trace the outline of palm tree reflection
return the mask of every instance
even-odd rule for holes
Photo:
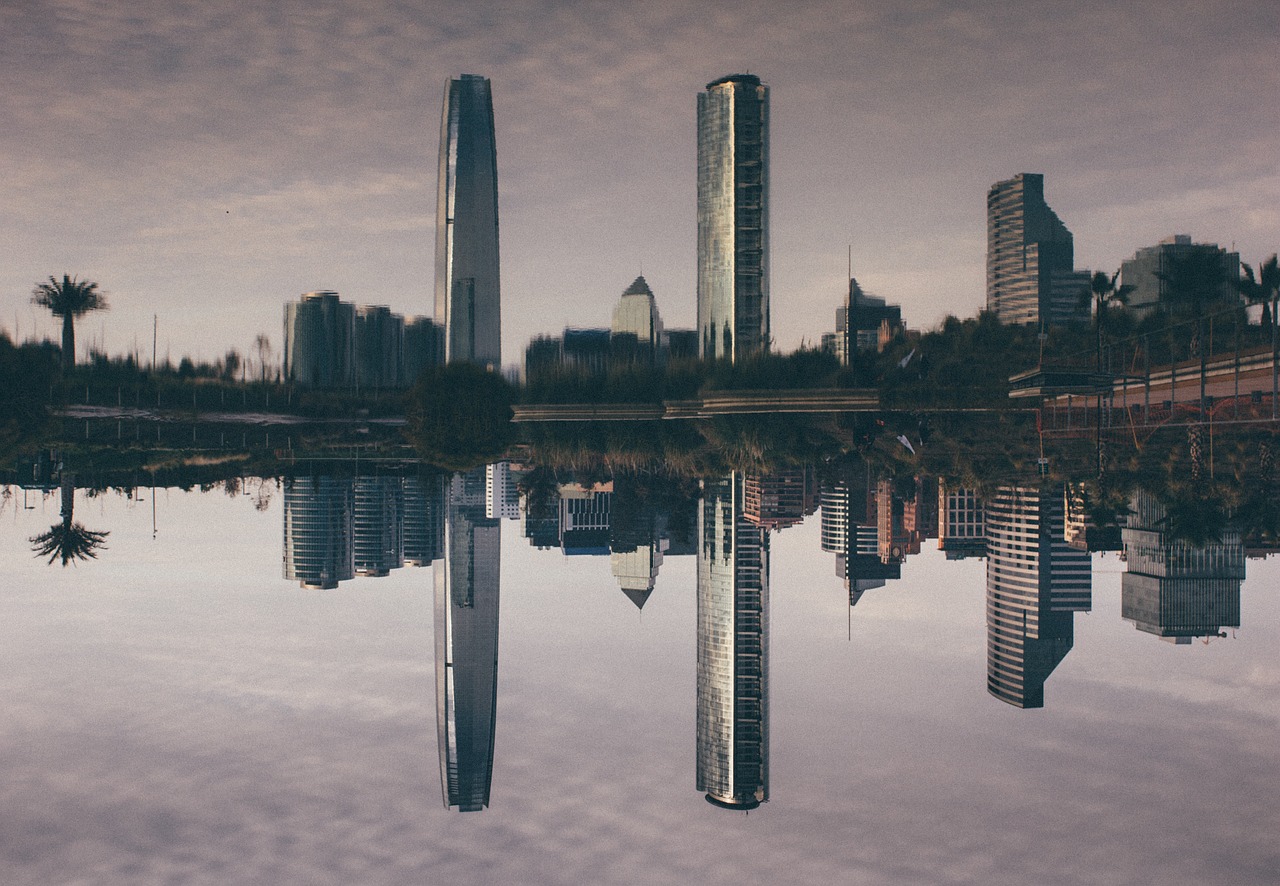
[[[50,565],[60,559],[63,568],[74,561],[96,558],[98,549],[104,547],[109,531],[90,530],[79,523],[73,522],[74,494],[74,484],[72,475],[64,475],[61,486],[61,522],[50,527],[48,531],[28,539],[38,557],[47,557]]]

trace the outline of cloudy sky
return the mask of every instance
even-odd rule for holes
[[[939,2],[651,3],[170,2],[0,1],[0,329],[52,335],[54,324],[28,303],[34,282],[65,271],[98,281],[109,294],[112,310],[85,319],[81,339],[115,352],[149,349],[153,314],[158,316],[160,352],[214,359],[232,347],[246,352],[260,331],[279,346],[282,303],[310,289],[335,288],[348,300],[428,315],[432,308],[435,176],[441,94],[447,77],[467,71],[492,78],[498,138],[505,360],[516,361],[528,336],[572,325],[606,325],[616,296],[641,271],[653,287],[668,326],[695,323],[695,95],[710,79],[741,70],[761,75],[772,94],[773,326],[782,348],[814,340],[831,325],[851,245],[855,275],[872,291],[902,304],[909,324],[928,328],[948,313],[971,315],[983,304],[986,189],[1020,171],[1045,173],[1047,199],[1075,235],[1077,266],[1112,271],[1137,248],[1177,232],[1235,247],[1253,264],[1280,248],[1280,7],[1269,0],[1111,3]]]

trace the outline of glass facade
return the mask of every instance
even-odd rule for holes
[[[713,805],[750,810],[768,799],[769,765],[768,636],[768,532],[744,518],[744,479],[739,473],[706,482],[700,516],[697,591],[697,749],[696,786]]]
[[[1044,706],[1044,683],[1074,645],[1073,614],[1091,609],[1091,563],[1089,553],[1068,547],[1065,535],[1063,488],[1000,487],[986,508],[987,564],[988,691],[995,697],[1015,707],[1036,708]]]
[[[752,75],[734,75],[713,82],[698,97],[698,299],[699,355],[732,360],[770,348],[768,207],[769,201],[768,88]]]
[[[501,366],[497,177],[493,111],[490,80],[474,75],[448,80],[444,96],[439,159],[436,239],[435,320],[444,327],[445,362],[468,361],[495,367]]]
[[[444,556],[435,569],[435,650],[438,740],[444,806],[477,812],[488,805],[492,776],[496,715],[500,557],[500,521],[485,516],[488,484],[484,467],[453,477],[448,493]]]

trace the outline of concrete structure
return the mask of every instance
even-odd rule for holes
[[[768,695],[769,603],[768,536],[766,530],[744,519],[743,478],[737,473],[705,482],[700,516],[697,591],[697,750],[696,786],[711,804],[729,809],[752,809],[769,798],[769,699]]]
[[[496,368],[501,367],[498,200],[493,106],[489,79],[473,75],[463,75],[446,83],[440,139],[435,264],[435,321],[444,327],[445,362],[468,361]]]
[[[1160,276],[1176,274],[1180,267],[1188,265],[1195,270],[1194,263],[1201,262],[1208,266],[1203,269],[1206,277],[1218,276],[1204,295],[1206,305],[1217,301],[1226,302],[1242,300],[1239,291],[1231,285],[1231,281],[1240,280],[1240,258],[1237,252],[1228,252],[1215,244],[1198,244],[1192,242],[1190,235],[1181,234],[1164,239],[1157,245],[1138,249],[1133,257],[1122,263],[1118,285],[1129,285],[1134,287],[1128,298],[1128,308],[1139,316],[1144,316],[1155,310],[1170,293],[1170,284]]]
[[[769,284],[769,90],[753,75],[733,75],[711,82],[697,100],[698,148],[697,204],[698,208],[698,261],[697,305],[700,357],[734,360],[769,349],[771,342]]]
[[[1089,314],[1088,302],[1081,304],[1080,295],[1089,286],[1090,272],[1073,270],[1073,236],[1045,201],[1042,174],[1020,173],[1012,179],[994,183],[987,196],[987,307],[1004,323],[1032,323],[1040,326],[1087,321]]]

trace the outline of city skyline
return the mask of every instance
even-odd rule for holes
[[[277,338],[279,304],[304,292],[331,288],[353,301],[418,315],[431,303],[436,104],[442,79],[472,70],[494,80],[502,196],[507,365],[531,335],[572,325],[607,325],[610,294],[643,272],[672,327],[693,327],[696,274],[696,164],[692,98],[710,78],[731,70],[755,73],[772,88],[772,326],[785,351],[822,334],[815,321],[846,288],[846,249],[852,243],[854,272],[867,288],[901,306],[913,326],[930,327],[948,313],[972,316],[983,304],[983,189],[1022,170],[1035,170],[1051,180],[1052,205],[1075,234],[1076,266],[1113,271],[1137,249],[1178,233],[1233,249],[1252,265],[1276,250],[1280,235],[1279,113],[1271,100],[1280,77],[1270,58],[1280,12],[1261,2],[1131,6],[1124,10],[1008,9],[988,3],[902,10],[880,5],[804,4],[785,16],[766,8],[606,10],[581,5],[416,12],[309,5],[308,17],[207,7],[184,13],[159,4],[119,11],[68,2],[5,12],[4,180],[6,264],[0,275],[0,327],[11,333],[54,335],[53,320],[28,303],[32,282],[63,271],[98,281],[111,297],[111,311],[85,319],[79,339],[113,353],[149,350],[152,317],[158,315],[160,355],[213,360],[232,347],[246,354],[259,331]]]

